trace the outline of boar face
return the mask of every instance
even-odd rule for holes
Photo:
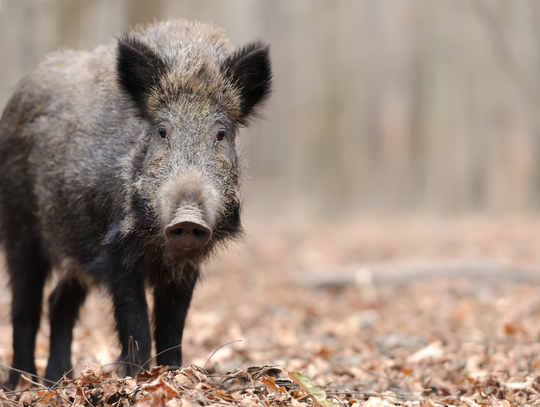
[[[241,199],[239,180],[240,164],[235,143],[238,128],[246,124],[255,107],[269,94],[270,74],[268,47],[258,43],[252,43],[228,56],[219,44],[190,42],[188,46],[156,51],[133,36],[119,40],[117,67],[119,82],[135,102],[146,125],[146,131],[138,146],[134,149],[133,172],[135,188],[132,201],[135,219],[146,219],[162,249],[164,259],[170,262],[199,261],[210,253],[215,244],[239,235],[242,229],[240,221]]]

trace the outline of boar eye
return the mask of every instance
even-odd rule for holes
[[[168,134],[166,129],[164,129],[166,128],[161,126],[158,128],[158,132],[161,138],[168,141]]]
[[[227,133],[223,130],[221,130],[217,132],[214,142],[214,144],[215,146],[218,142],[223,140],[226,134]]]

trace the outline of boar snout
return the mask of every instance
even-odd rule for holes
[[[211,229],[201,221],[198,222],[193,220],[183,220],[185,221],[174,222],[168,225],[165,229],[165,234],[168,241],[171,245],[179,249],[186,251],[200,248],[206,244],[210,240],[212,233]]]
[[[181,250],[187,251],[201,248],[209,241],[212,236],[212,230],[205,220],[204,211],[197,206],[191,205],[184,205],[179,208],[175,212],[172,220],[164,229],[165,236],[171,246]]]

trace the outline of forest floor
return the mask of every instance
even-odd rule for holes
[[[249,224],[245,243],[238,244],[205,266],[205,276],[197,291],[186,324],[183,347],[185,368],[173,373],[158,369],[132,380],[118,379],[110,372],[119,353],[108,299],[96,288],[83,308],[74,333],[73,355],[75,379],[56,388],[35,388],[21,392],[0,391],[0,403],[18,405],[166,405],[170,407],[183,405],[302,406],[447,405],[540,405],[540,218],[405,219],[367,220],[338,224]],[[5,273],[2,272],[0,294],[0,363],[0,384],[7,381],[7,367],[11,362],[11,331]],[[48,351],[48,326],[44,317],[36,348],[38,371],[43,375]]]

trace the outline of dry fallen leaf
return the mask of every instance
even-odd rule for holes
[[[279,387],[275,385],[275,379],[270,377],[271,378],[268,378],[262,377],[260,381],[265,385],[268,392],[269,393],[271,393],[279,391]]]
[[[87,363],[86,368],[81,371],[81,375],[78,382],[82,385],[92,383],[102,383],[101,374],[101,365],[98,363]]]
[[[177,371],[170,372],[170,376],[172,376],[174,382],[180,385],[185,386],[190,386],[192,387],[200,383],[208,383],[209,379],[203,369],[195,365],[188,365]]]
[[[141,373],[137,373],[136,376],[135,376],[138,382],[141,382],[153,380],[157,378],[165,372],[169,371],[168,370],[166,366],[154,366],[156,367],[152,367],[149,371],[146,370]]]
[[[174,398],[180,394],[171,386],[160,378],[148,383],[141,385],[141,391],[137,394],[141,396],[139,404],[143,404],[143,401],[150,401],[152,405],[164,405],[168,401]]]

